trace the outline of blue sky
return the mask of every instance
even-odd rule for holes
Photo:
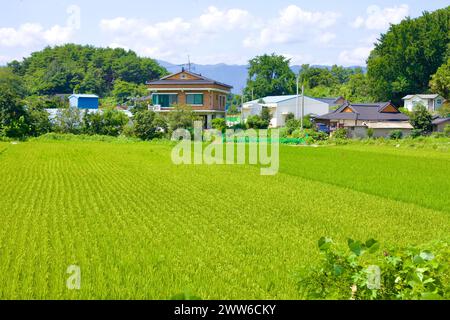
[[[426,10],[431,11],[450,5],[450,1],[436,0],[382,0],[378,1],[290,0],[273,1],[241,0],[222,1],[204,0],[191,1],[81,0],[11,0],[0,3],[0,65],[14,59],[19,59],[48,45],[56,45],[68,42],[101,46],[120,47],[135,50],[138,54],[175,63],[186,63],[189,55],[192,62],[203,64],[225,63],[230,64],[244,64],[255,55],[274,52],[290,58],[293,64],[320,64],[363,65],[378,36],[388,29],[389,23],[397,23],[407,16],[416,17]]]

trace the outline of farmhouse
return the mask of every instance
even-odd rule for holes
[[[408,121],[409,117],[402,113],[390,102],[366,104],[351,104],[346,101],[341,107],[334,111],[315,118],[316,123],[324,123],[329,127],[330,131],[334,131],[339,128],[347,128],[350,137],[366,137],[368,128],[373,129],[374,137],[387,137],[391,131],[396,130],[402,131],[404,135],[409,135],[412,128]]]
[[[170,112],[174,109],[174,105],[190,105],[195,113],[202,117],[205,128],[211,128],[212,120],[216,118],[225,118],[227,98],[233,87],[183,69],[182,71],[165,77],[155,81],[147,82],[148,88],[151,94],[153,105],[151,109],[156,112],[161,113],[165,113]]]
[[[435,117],[432,122],[434,132],[443,132],[446,126],[450,125],[450,118],[446,117],[448,118]]]
[[[404,102],[404,107],[410,111],[413,111],[413,108],[417,105],[423,104],[428,110],[430,112],[434,112],[438,110],[442,105],[445,101],[445,99],[441,96],[437,94],[415,94],[413,95],[408,95],[403,98]]]
[[[286,117],[291,113],[295,115],[295,118],[301,118],[302,103],[304,106],[303,115],[318,115],[328,113],[332,107],[342,105],[345,101],[343,97],[333,98],[314,98],[305,96],[304,99],[300,96],[294,95],[286,95],[284,96],[270,96],[244,103],[242,109],[242,117],[244,121],[251,115],[260,115],[263,108],[267,108],[270,110],[272,117],[270,125],[272,127],[280,127],[285,125]]]

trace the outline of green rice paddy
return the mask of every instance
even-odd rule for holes
[[[315,148],[282,146],[280,152],[280,173],[274,176],[261,176],[257,166],[222,165],[174,166],[171,161],[171,145],[166,143],[78,141],[49,141],[40,139],[17,144],[0,142],[0,299],[169,299],[176,294],[188,292],[204,299],[302,299],[296,285],[298,273],[306,266],[313,266],[320,258],[316,243],[321,236],[328,236],[343,244],[348,237],[365,240],[371,236],[386,245],[420,244],[449,237],[450,231],[450,154],[441,151],[404,149],[386,146],[331,146]],[[81,290],[70,290],[66,287],[67,269],[71,265],[81,266]]]

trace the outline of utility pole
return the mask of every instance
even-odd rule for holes
[[[304,110],[304,86],[302,83],[302,106],[301,111],[302,109],[301,114],[301,128],[303,131],[303,126]]]

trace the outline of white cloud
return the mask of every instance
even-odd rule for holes
[[[350,50],[345,50],[340,53],[339,58],[339,62],[346,66],[363,65],[365,65],[368,57],[370,53],[373,48],[373,46],[365,46],[363,47],[358,47],[354,49]]]
[[[333,38],[331,33],[324,31],[335,24],[340,15],[339,13],[329,11],[323,12],[315,12],[307,11],[295,5],[290,5],[279,12],[279,16],[277,18],[267,21],[258,34],[250,36],[244,39],[243,43],[245,47],[266,47],[273,44],[281,44],[301,42],[316,37],[320,38],[319,42],[326,43],[330,42]]]
[[[330,43],[330,42],[336,38],[336,34],[330,32],[326,32],[322,34],[321,34],[317,37],[316,42],[318,42],[320,44],[326,45]]]
[[[237,9],[221,10],[213,6],[209,6],[201,15],[189,20],[177,17],[169,20],[155,23],[150,23],[144,20],[121,17],[117,17],[112,19],[104,19],[100,21],[100,26],[101,30],[113,36],[113,44],[120,44],[120,47],[125,47],[130,48],[136,51],[140,54],[155,57],[161,59],[180,59],[181,56],[185,57],[188,49],[187,45],[192,46],[215,38],[223,34],[224,31],[231,31],[252,28],[253,24],[251,15],[248,11]]]
[[[72,28],[64,26],[56,25],[46,29],[39,23],[26,23],[16,28],[10,28],[8,27],[0,28],[0,46],[9,47],[22,47],[31,48],[40,45],[51,45],[62,44],[69,41],[69,39],[73,36],[74,32]]]
[[[367,8],[365,18],[360,16],[356,18],[354,22],[350,24],[355,28],[359,28],[364,27],[370,30],[384,30],[388,29],[390,24],[396,24],[400,22],[409,15],[409,5],[403,4],[399,6],[382,8],[376,5],[372,5]]]

